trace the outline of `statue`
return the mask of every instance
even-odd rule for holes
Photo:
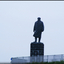
[[[35,42],[37,42],[37,38],[39,38],[39,42],[38,40],[39,43],[41,39],[41,35],[44,30],[44,26],[43,22],[42,22],[40,17],[36,18],[39,19],[35,22],[33,32],[34,32],[33,36],[35,37]]]
[[[34,32],[33,36],[35,37],[35,42],[32,42],[30,45],[30,56],[32,57],[37,56],[35,57],[41,56],[41,58],[37,58],[37,61],[41,59],[43,62],[44,60],[44,45],[41,41],[40,43],[41,37],[41,35],[44,30],[44,23],[42,22],[40,17],[38,17],[36,22],[35,22],[33,30]],[[32,59],[34,58],[31,58],[30,61],[33,62]],[[37,37],[38,39],[38,44],[37,41]]]

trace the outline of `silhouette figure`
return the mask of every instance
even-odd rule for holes
[[[37,42],[37,38],[39,38],[39,42],[38,40],[39,43],[41,39],[41,35],[44,30],[44,26],[43,22],[42,22],[40,17],[36,18],[39,19],[35,22],[34,26],[34,30],[33,28],[34,35],[33,35],[35,38],[35,42]]]

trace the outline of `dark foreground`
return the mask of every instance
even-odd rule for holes
[[[14,64],[64,64],[64,61],[59,61],[61,62],[58,61],[56,62],[43,62],[37,63],[39,62],[27,63],[11,63]]]

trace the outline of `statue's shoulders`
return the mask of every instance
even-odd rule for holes
[[[35,24],[40,23],[44,24],[43,23],[43,21],[38,21],[40,22],[36,21]]]

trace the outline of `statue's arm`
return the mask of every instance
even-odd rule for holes
[[[42,21],[42,33],[44,30],[44,23]]]

